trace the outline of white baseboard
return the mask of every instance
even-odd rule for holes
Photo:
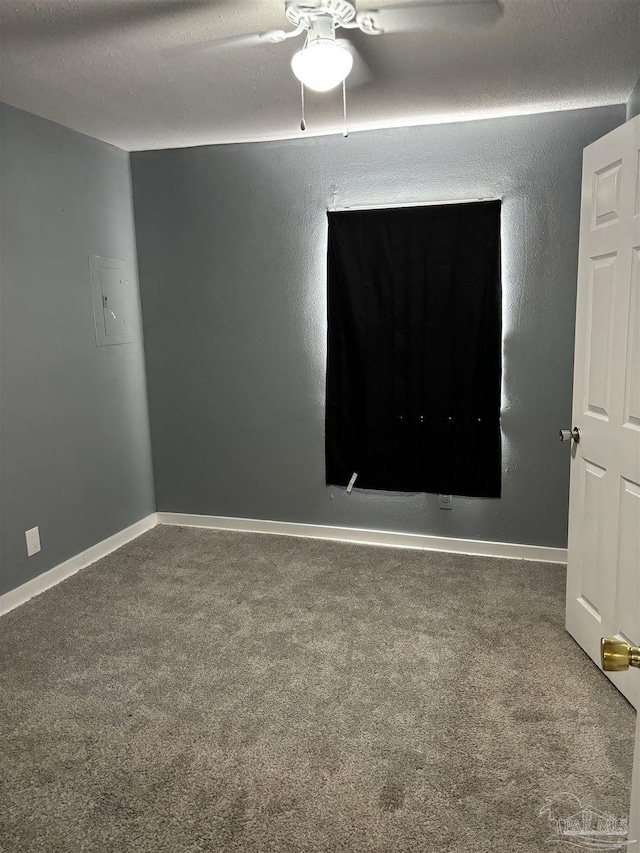
[[[450,553],[561,563],[567,562],[567,549],[542,546],[449,538],[424,535],[289,522],[176,513],[159,512],[152,514],[16,588],[0,596],[0,615],[8,612],[116,550],[159,524],[282,535],[392,547],[438,551]]]
[[[157,522],[157,514],[153,513],[137,522],[102,541],[14,589],[0,595],[0,614],[4,614],[26,602],[26,601],[50,588],[121,547],[155,526]]]
[[[158,524],[185,526],[234,531],[274,534],[403,548],[431,550],[453,553],[560,563],[567,563],[567,549],[523,544],[460,539],[413,534],[276,521],[163,512],[157,512]]]

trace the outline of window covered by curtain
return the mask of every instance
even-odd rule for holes
[[[501,384],[501,324],[500,201],[329,213],[328,272],[328,352],[326,414],[326,483],[346,486],[354,473],[358,473],[357,488],[499,497],[501,484],[500,396]]]

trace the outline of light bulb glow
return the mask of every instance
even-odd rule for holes
[[[353,63],[353,58],[350,52],[329,39],[316,39],[293,56],[291,64],[294,75],[308,88],[317,91],[328,91],[342,83],[351,71]]]

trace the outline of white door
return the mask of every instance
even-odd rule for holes
[[[584,150],[574,372],[573,423],[580,430],[580,443],[572,442],[568,556],[566,629],[600,667],[600,637],[617,637],[632,645],[640,645],[640,115],[589,146]],[[640,708],[640,668],[606,675],[636,708]],[[634,799],[640,801],[636,768]]]

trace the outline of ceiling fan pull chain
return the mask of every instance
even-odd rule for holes
[[[300,127],[302,131],[306,130],[305,112],[304,91],[304,85],[301,81],[301,120]]]
[[[347,123],[347,118],[346,95],[346,84],[344,79],[342,82],[343,106],[343,118],[344,124],[343,133],[343,137],[348,137],[349,133]]]

